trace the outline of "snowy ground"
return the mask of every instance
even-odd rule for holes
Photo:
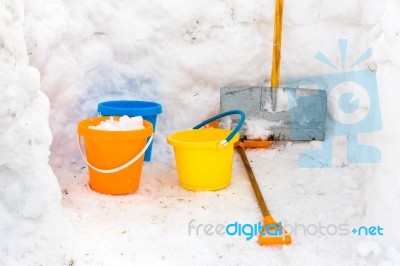
[[[75,254],[68,257],[77,265],[129,265],[133,264],[148,265],[188,265],[260,265],[268,262],[268,265],[369,265],[376,260],[383,261],[380,248],[362,237],[351,234],[343,236],[304,235],[300,228],[298,235],[293,235],[293,242],[292,246],[274,247],[260,247],[255,238],[247,241],[244,236],[213,235],[208,237],[202,230],[197,236],[194,228],[189,236],[189,222],[194,219],[192,225],[205,224],[253,223],[257,223],[262,218],[239,155],[235,153],[232,183],[227,189],[214,192],[195,192],[187,191],[180,187],[174,165],[154,162],[148,163],[144,166],[140,189],[135,194],[124,196],[108,196],[95,193],[88,188],[86,168],[81,168],[84,164],[77,165],[78,173],[68,172],[61,169],[55,173],[59,176],[68,176],[61,185],[63,192],[63,204],[77,233],[85,242],[76,247]],[[361,226],[360,214],[364,211],[362,206],[365,172],[369,168],[345,165],[332,169],[298,170],[296,163],[298,152],[310,146],[305,143],[280,143],[267,150],[247,150],[247,154],[271,212],[276,219],[286,224],[300,223],[307,226],[320,223],[324,226],[346,224],[349,230]]]

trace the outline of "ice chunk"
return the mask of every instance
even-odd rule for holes
[[[100,130],[111,131],[121,131],[136,130],[143,129],[144,127],[143,122],[143,118],[140,116],[135,117],[121,116],[119,120],[115,120],[114,117],[110,117],[110,118],[104,121],[101,121],[99,125],[95,126],[89,126],[90,129]]]

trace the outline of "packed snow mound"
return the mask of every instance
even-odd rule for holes
[[[112,117],[104,121],[101,121],[99,125],[95,126],[89,126],[90,129],[109,131],[122,131],[137,130],[144,129],[143,120],[142,116],[130,117],[126,116],[122,116],[117,120]]]
[[[56,178],[48,164],[49,150],[52,139],[48,121],[50,105],[49,100],[40,89],[40,76],[38,71],[28,65],[28,57],[24,40],[23,22],[24,16],[23,0],[1,1],[0,32],[1,39],[0,54],[0,144],[0,248],[0,265],[10,265],[5,260],[9,256],[15,259],[26,257],[25,252],[30,252],[35,249],[35,244],[31,237],[40,224],[44,214],[60,206],[61,194]]]
[[[273,135],[273,132],[271,131],[271,127],[277,125],[279,125],[279,123],[268,121],[264,119],[252,118],[247,118],[245,124],[245,134],[248,139],[260,139],[265,140],[269,138]]]

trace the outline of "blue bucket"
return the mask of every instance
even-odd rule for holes
[[[99,115],[104,116],[121,116],[125,115],[130,116],[142,116],[144,120],[151,122],[153,126],[153,132],[155,132],[157,116],[158,114],[162,113],[162,107],[159,103],[143,101],[129,100],[119,100],[117,101],[112,101],[102,102],[98,104],[98,111]],[[153,143],[152,142],[145,153],[144,161],[151,161],[151,155],[152,147]]]

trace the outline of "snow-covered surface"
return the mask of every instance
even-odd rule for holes
[[[36,248],[44,250],[43,241],[48,245],[48,233],[43,229],[43,224],[49,224],[52,215],[59,209],[61,201],[61,195],[57,181],[48,163],[49,149],[52,139],[48,123],[50,101],[40,89],[39,72],[34,68],[28,65],[28,57],[24,40],[24,15],[22,1],[1,1],[0,40],[0,118],[0,211],[0,265],[13,265],[14,260],[23,256],[30,256]],[[63,225],[59,218],[53,221]],[[50,223],[49,229],[57,225]]]
[[[335,138],[333,150],[334,169],[300,169],[297,164],[298,155],[303,151],[321,146],[319,142],[275,144],[272,149],[248,151],[248,155],[273,217],[287,224],[346,224],[350,227],[379,226],[384,228],[384,236],[312,236],[296,235],[292,245],[281,247],[260,247],[254,239],[246,242],[245,237],[188,235],[188,225],[193,218],[195,224],[257,223],[261,216],[239,157],[234,155],[232,186],[217,192],[189,192],[179,187],[172,149],[166,143],[166,135],[190,127],[219,111],[219,87],[235,85],[269,85],[273,20],[273,1],[220,0],[170,1],[153,0],[147,1],[111,0],[65,1],[61,0],[14,1],[0,0],[0,35],[1,132],[0,145],[0,265],[188,265],[400,265],[400,232],[397,225],[400,208],[398,156],[399,138],[398,128],[400,71],[399,2],[395,0],[285,1],[281,80],[330,73],[332,69],[313,59],[320,50],[336,65],[342,65],[336,43],[339,38],[349,38],[348,58],[353,63],[366,48],[372,48],[375,57],[358,66],[376,71],[384,130],[361,135],[360,140],[378,146],[382,154],[382,162],[375,165],[353,165],[346,162],[346,138]],[[80,158],[76,143],[76,127],[79,120],[96,115],[97,103],[114,99],[139,99],[162,103],[164,112],[158,119],[152,161],[144,165],[141,185],[137,193],[125,196],[106,196],[91,191],[87,186],[87,168]]]
[[[273,126],[279,125],[279,123],[269,121],[258,118],[247,118],[245,122],[244,129],[245,129],[243,134],[245,134],[246,135],[248,139],[262,139],[264,140],[269,138],[273,133],[270,128]]]
[[[295,103],[295,99],[293,97],[295,96],[283,89],[278,89],[275,91],[273,91],[273,96],[274,98],[269,101],[266,101],[263,107],[263,109],[267,110],[267,111],[272,113],[288,111],[292,108],[297,107],[294,105],[289,107],[289,103]]]
[[[112,117],[111,117],[104,121],[101,121],[98,125],[94,126],[89,126],[90,129],[109,131],[121,131],[136,130],[143,129],[144,127],[143,123],[143,119],[141,116],[131,117],[124,115],[117,120]]]

